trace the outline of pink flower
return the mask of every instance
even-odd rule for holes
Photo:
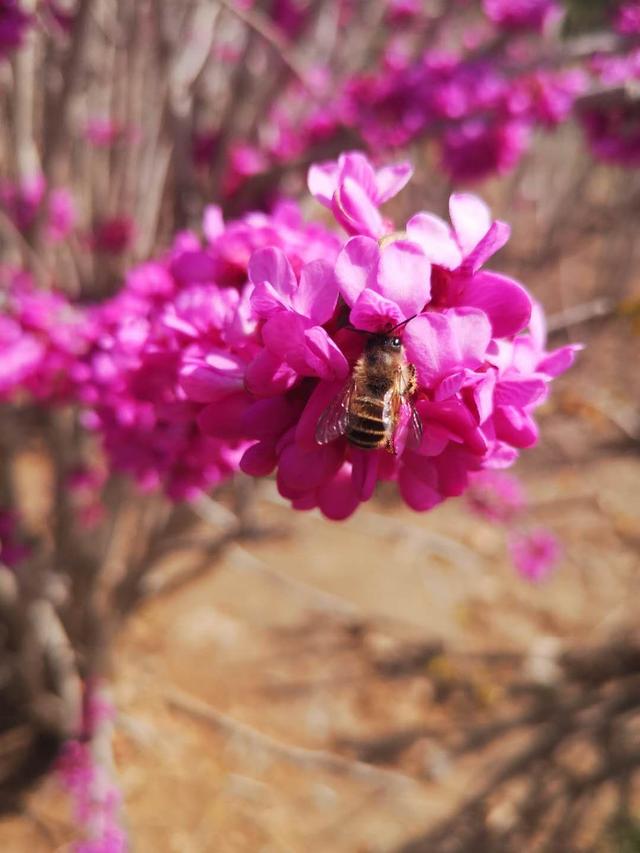
[[[530,319],[532,301],[522,286],[504,275],[481,270],[481,265],[506,243],[510,235],[510,228],[506,223],[492,219],[488,208],[477,196],[457,193],[450,196],[449,207],[452,227],[433,214],[419,212],[407,222],[407,234],[410,240],[418,244],[432,264],[432,306],[442,308],[463,305],[482,309],[491,322],[495,337],[510,336],[522,330]]]
[[[20,231],[25,232],[34,225],[45,199],[46,187],[43,176],[38,175],[21,184],[5,181],[0,184],[0,205]],[[76,215],[73,197],[67,188],[56,188],[51,191],[44,216],[46,237],[53,243],[58,242],[66,237],[75,225]]]
[[[629,36],[640,34],[640,2],[633,1],[631,2],[623,3],[617,10],[616,16],[614,22],[614,27],[620,34]]]
[[[33,22],[33,17],[22,10],[18,0],[0,0],[0,59],[21,46],[27,29]]]
[[[482,180],[492,174],[503,174],[511,170],[520,160],[530,142],[530,128],[528,123],[520,120],[501,120],[497,117],[490,119],[471,117],[459,125],[446,129],[442,137],[442,152],[443,164],[449,173],[458,181]]]
[[[124,214],[110,217],[99,221],[94,225],[90,239],[90,244],[94,251],[108,254],[117,255],[123,254],[132,244],[135,234],[135,226],[133,221],[128,215]]]
[[[562,11],[556,0],[483,0],[483,9],[488,18],[496,25],[507,30],[525,30],[542,31],[551,23],[560,19]]]
[[[351,237],[336,260],[336,275],[342,297],[351,310],[349,318],[354,327],[373,332],[379,332],[392,327],[420,313],[429,301],[431,265],[420,246],[408,240],[397,240],[381,249],[377,241],[367,236]]]
[[[366,156],[358,152],[348,152],[337,160],[311,166],[308,175],[308,184],[311,194],[323,205],[330,208],[339,224],[350,234],[361,234],[377,238],[389,230],[378,210],[379,206],[397,194],[409,181],[413,171],[409,163],[403,163],[375,170]]]
[[[510,537],[509,548],[513,562],[523,577],[532,582],[538,582],[546,579],[556,566],[562,555],[562,548],[556,536],[545,528],[538,528],[522,533],[515,533]]]
[[[472,476],[467,497],[471,508],[478,514],[493,522],[508,524],[519,516],[527,506],[527,499],[523,488],[518,478],[500,471],[484,470]]]

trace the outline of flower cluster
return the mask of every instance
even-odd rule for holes
[[[27,391],[40,400],[81,403],[85,425],[101,437],[110,469],[128,472],[145,489],[161,488],[174,499],[189,499],[240,469],[259,477],[276,471],[279,492],[299,509],[318,507],[330,518],[345,518],[372,495],[377,480],[394,480],[407,505],[423,511],[466,489],[472,472],[511,465],[521,449],[537,442],[534,408],[545,399],[551,379],[570,366],[576,347],[546,352],[543,314],[520,283],[483,267],[509,238],[509,226],[493,219],[484,203],[474,195],[454,194],[449,201],[451,224],[428,212],[417,212],[399,231],[379,209],[411,179],[408,163],[376,169],[364,155],[353,151],[332,162],[316,164],[309,171],[309,190],[346,231],[346,240],[321,225],[305,223],[294,203],[283,203],[270,215],[256,212],[225,223],[218,208],[208,208],[203,223],[204,241],[192,232],[180,233],[166,254],[131,269],[119,294],[98,305],[80,308],[53,291],[35,291],[24,275],[12,277],[0,330],[5,355],[0,374],[0,392],[5,399]],[[401,326],[403,362],[412,365],[418,386],[402,397],[390,441],[394,451],[358,449],[345,435],[319,445],[315,432],[320,417],[347,386],[368,339]],[[73,484],[90,520],[100,511],[94,495],[101,484],[80,473]],[[423,427],[419,444],[409,441],[407,420],[412,408]]]
[[[65,238],[74,227],[76,218],[75,206],[70,191],[63,187],[51,190],[47,199],[45,180],[40,174],[24,182],[0,181],[0,206],[19,231],[26,232],[34,226],[39,216],[43,218],[45,235],[50,242],[55,243]]]
[[[16,49],[22,44],[26,31],[33,21],[32,16],[21,9],[19,0],[0,0],[0,59]]]
[[[377,207],[404,186],[411,173],[407,164],[376,171],[364,155],[352,152],[334,162],[315,165],[309,173],[310,190],[332,213],[350,236],[333,260],[327,253],[300,265],[283,244],[255,250],[248,265],[249,286],[243,291],[252,320],[251,344],[224,362],[219,351],[204,349],[183,363],[182,387],[191,402],[205,405],[198,415],[199,426],[209,435],[216,430],[222,407],[210,408],[230,386],[249,395],[236,425],[253,443],[242,456],[241,469],[261,477],[276,470],[279,492],[300,510],[318,507],[328,518],[345,518],[372,495],[377,480],[394,480],[407,505],[423,511],[466,489],[471,472],[511,465],[520,451],[538,440],[533,411],[546,397],[550,380],[571,365],[576,346],[546,352],[543,314],[522,285],[482,266],[509,239],[509,227],[492,219],[486,206],[475,196],[456,194],[450,200],[451,225],[426,211],[414,215],[398,233]],[[414,448],[399,435],[395,453],[357,448],[344,436],[320,446],[315,431],[323,412],[347,385],[369,334],[380,334],[403,323],[402,344],[406,361],[414,366],[419,384],[412,402],[424,428],[421,444]]]
[[[522,577],[533,582],[543,581],[553,571],[563,551],[556,536],[546,528],[529,526],[526,519],[528,503],[524,488],[517,477],[504,471],[487,469],[471,475],[467,499],[472,511],[498,525],[503,526],[508,536],[508,548],[513,564]]]
[[[296,269],[309,257],[335,257],[340,241],[323,227],[304,223],[296,206],[287,202],[271,215],[256,213],[225,224],[218,208],[208,208],[204,222],[205,243],[192,233],[181,233],[164,256],[131,269],[120,293],[87,313],[96,341],[84,360],[87,375],[78,392],[86,409],[85,423],[102,438],[111,467],[131,474],[143,489],[163,488],[173,499],[186,499],[218,484],[238,469],[240,458],[247,446],[240,420],[250,400],[244,377],[259,348],[247,281],[248,262],[255,250],[265,246],[284,246]]]
[[[14,399],[26,392],[37,400],[58,402],[76,399],[77,388],[87,378],[86,365],[83,360],[95,332],[83,311],[70,303],[66,296],[54,290],[38,289],[28,275],[5,268],[0,268],[0,348],[2,355],[0,362],[0,401]]]

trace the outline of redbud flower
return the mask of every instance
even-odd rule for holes
[[[0,0],[0,59],[7,55],[12,51],[20,47],[24,38],[26,29],[32,24],[32,16],[23,11],[20,7],[18,0]]]
[[[558,540],[549,530],[542,528],[537,528],[526,532],[517,532],[512,535],[509,542],[509,548],[514,564],[523,577],[533,582],[545,580],[553,570],[560,559],[562,554],[562,549]]]
[[[311,166],[308,176],[308,183],[311,194],[323,205],[330,208],[339,224],[350,234],[365,234],[372,237],[380,237],[388,230],[378,210],[379,205],[396,195],[410,180],[413,171],[409,163],[402,163],[376,171],[367,158],[359,152],[348,152],[337,160]]]
[[[507,30],[527,30],[540,31],[547,27],[550,23],[560,18],[562,14],[561,6],[554,0],[483,0],[483,9],[488,18],[496,25]]]

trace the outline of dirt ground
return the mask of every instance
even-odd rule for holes
[[[117,711],[114,754],[133,849],[142,853],[241,853],[313,853],[390,850],[445,813],[477,781],[478,767],[472,760],[452,765],[437,739],[426,734],[377,763],[359,761],[352,743],[430,725],[466,726],[464,709],[440,702],[427,666],[399,679],[383,666],[417,642],[442,641],[457,655],[526,650],[532,667],[560,644],[582,644],[637,621],[640,456],[627,453],[613,424],[590,408],[568,416],[589,361],[561,386],[543,421],[544,441],[520,469],[532,500],[532,518],[556,531],[566,545],[562,565],[550,580],[537,586],[521,581],[509,563],[502,531],[470,514],[459,501],[420,517],[381,497],[344,524],[330,524],[314,513],[292,516],[268,483],[259,496],[260,517],[283,535],[233,548],[207,576],[147,606],[135,616],[119,640],[114,659],[113,696]],[[64,800],[51,780],[32,796],[26,814],[0,823],[3,852],[66,850],[72,837]],[[486,715],[496,711],[500,701],[499,674],[475,671]]]
[[[329,523],[316,513],[292,514],[267,482],[258,496],[259,519],[280,534],[230,549],[206,576],[140,609],[120,637],[114,657],[112,695],[117,711],[114,744],[115,766],[124,797],[124,819],[136,853],[366,853],[390,851],[445,814],[478,783],[487,765],[472,758],[454,762],[432,729],[464,730],[470,723],[469,701],[442,693],[460,665],[472,680],[474,715],[489,720],[500,713],[504,672],[480,664],[485,652],[525,652],[523,668],[540,669],[558,647],[584,645],[637,624],[640,613],[640,460],[636,403],[640,396],[637,338],[629,321],[619,319],[572,328],[571,337],[589,342],[576,368],[560,380],[540,419],[543,440],[517,467],[531,498],[531,521],[551,528],[564,542],[564,557],[553,577],[536,586],[520,579],[507,559],[504,532],[470,513],[461,499],[424,515],[408,512],[383,493],[344,524]],[[24,815],[0,821],[0,850],[7,853],[67,851],[73,838],[65,800],[51,779],[32,795]],[[429,657],[403,672],[401,661],[431,643],[444,643],[449,657]],[[419,731],[396,748],[367,752],[365,747],[395,734]],[[552,313],[563,307],[551,281],[539,292]],[[598,292],[575,291],[571,303],[593,298]]]

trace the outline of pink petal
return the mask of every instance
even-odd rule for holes
[[[227,397],[223,403],[212,403],[206,406],[199,414],[197,420],[199,428],[207,435],[225,439],[240,440],[244,438],[243,427],[243,418],[252,401],[244,392]]]
[[[251,306],[256,317],[267,319],[275,312],[290,307],[288,299],[277,292],[271,284],[265,281],[255,285],[250,298]]]
[[[425,387],[433,388],[448,375],[463,368],[475,368],[481,364],[490,338],[490,330],[488,322],[483,314],[469,309],[457,309],[442,314],[431,312],[421,315],[407,325],[403,338],[408,360],[416,366],[420,384]]]
[[[285,301],[289,301],[297,288],[297,282],[290,264],[285,254],[280,249],[272,247],[257,250],[252,254],[248,267],[249,280],[255,285],[268,282],[280,296],[285,298]]]
[[[380,204],[382,204],[394,196],[404,188],[411,178],[413,173],[413,168],[409,162],[404,162],[381,168],[375,175],[376,193],[376,201]]]
[[[193,251],[185,251],[179,254],[171,263],[171,272],[178,281],[183,284],[190,284],[214,281],[216,270],[215,260],[202,250],[195,250]]]
[[[479,308],[489,317],[494,337],[505,337],[513,335],[525,328],[529,321],[531,313],[532,301],[525,289],[514,280],[500,274],[481,270],[473,276],[465,287],[463,298],[465,304]]]
[[[273,439],[280,436],[298,420],[302,406],[299,400],[283,396],[279,396],[259,400],[253,403],[245,413],[243,421],[243,433],[251,438],[262,439]]]
[[[245,377],[245,385],[250,393],[259,397],[267,397],[283,393],[294,384],[298,377],[295,371],[280,358],[266,350],[262,350],[248,366]]]
[[[403,458],[404,463],[402,466],[398,478],[398,487],[402,497],[409,507],[417,511],[427,511],[442,502],[443,497],[438,490],[437,476],[436,469],[431,460],[411,453],[406,453]]]
[[[304,334],[305,352],[305,361],[311,374],[326,380],[345,379],[349,371],[349,364],[339,348],[322,327],[315,326],[306,330]]]
[[[430,262],[451,270],[459,267],[462,261],[462,254],[453,236],[450,228],[443,220],[436,216],[428,213],[418,213],[409,220],[406,227],[408,238],[419,245]]]
[[[312,450],[304,450],[295,444],[291,444],[281,453],[278,465],[278,483],[288,491],[304,492],[318,487],[330,479],[342,463],[342,451],[333,445],[317,446]]]
[[[222,212],[220,207],[216,205],[209,205],[205,207],[203,219],[203,232],[208,242],[212,243],[224,233],[225,227]]]
[[[329,482],[320,487],[317,492],[318,506],[328,519],[336,521],[344,520],[354,513],[360,504],[360,500],[352,481],[350,466],[346,462]]]
[[[245,452],[240,462],[240,469],[247,475],[257,477],[262,477],[267,476],[272,473],[276,466],[277,462],[277,456],[272,442],[260,441],[248,448]]]
[[[339,159],[339,183],[343,183],[349,181],[359,185],[366,194],[373,202],[377,197],[376,174],[372,165],[366,155],[358,151],[351,151],[341,155]]]
[[[397,304],[405,319],[414,315],[422,310],[430,298],[430,287],[431,265],[421,249],[413,243],[406,241],[395,241],[381,250],[376,282],[373,289]]]
[[[292,301],[294,309],[301,314],[312,319],[314,323],[321,324],[326,323],[332,316],[335,310],[338,296],[338,283],[332,265],[322,260],[317,260],[305,265],[301,272],[299,285]]]
[[[348,241],[338,255],[335,270],[337,279],[342,297],[349,306],[353,305],[362,291],[373,283],[378,260],[380,252],[377,241],[368,237],[354,237]]]
[[[569,369],[574,362],[576,353],[583,349],[583,345],[579,344],[570,344],[555,350],[547,354],[537,366],[537,371],[553,377],[557,376]]]
[[[453,193],[449,201],[449,214],[463,255],[468,255],[488,232],[492,222],[489,208],[481,199],[474,195],[465,193]]]
[[[305,449],[311,450],[318,447],[315,437],[316,426],[321,415],[327,406],[344,388],[344,381],[334,381],[332,382],[319,382],[311,394],[298,422],[295,435],[296,443]]]
[[[508,242],[511,232],[510,226],[506,223],[499,221],[494,221],[487,234],[483,237],[475,248],[469,253],[465,259],[465,268],[469,268],[474,272],[478,270],[484,263],[487,259],[493,255]]]
[[[351,452],[352,470],[352,481],[355,491],[358,496],[360,501],[365,502],[369,500],[373,494],[377,480],[380,456],[380,451],[373,452],[361,450],[357,448],[352,448]]]
[[[493,419],[497,438],[517,448],[525,448],[534,445],[538,438],[538,428],[532,417],[523,410],[510,406],[503,406],[496,408]]]
[[[338,164],[334,161],[317,164],[313,164],[308,171],[307,180],[309,191],[320,203],[329,208],[331,207],[331,201],[338,184]]]
[[[229,356],[227,365],[215,367],[200,363],[187,364],[180,370],[180,384],[189,399],[198,402],[214,402],[242,389],[244,378],[244,364],[231,356]]]
[[[380,332],[401,322],[406,318],[395,303],[372,290],[364,290],[357,299],[350,313],[349,319],[354,328],[374,332]]]
[[[375,204],[361,186],[352,179],[346,179],[339,187],[334,195],[332,202],[332,209],[337,220],[349,234],[364,235],[377,238],[385,233],[384,221]]]
[[[508,405],[522,407],[538,403],[547,393],[547,384],[542,378],[533,378],[522,376],[514,376],[507,379],[502,379],[497,383],[495,391],[495,405]]]

